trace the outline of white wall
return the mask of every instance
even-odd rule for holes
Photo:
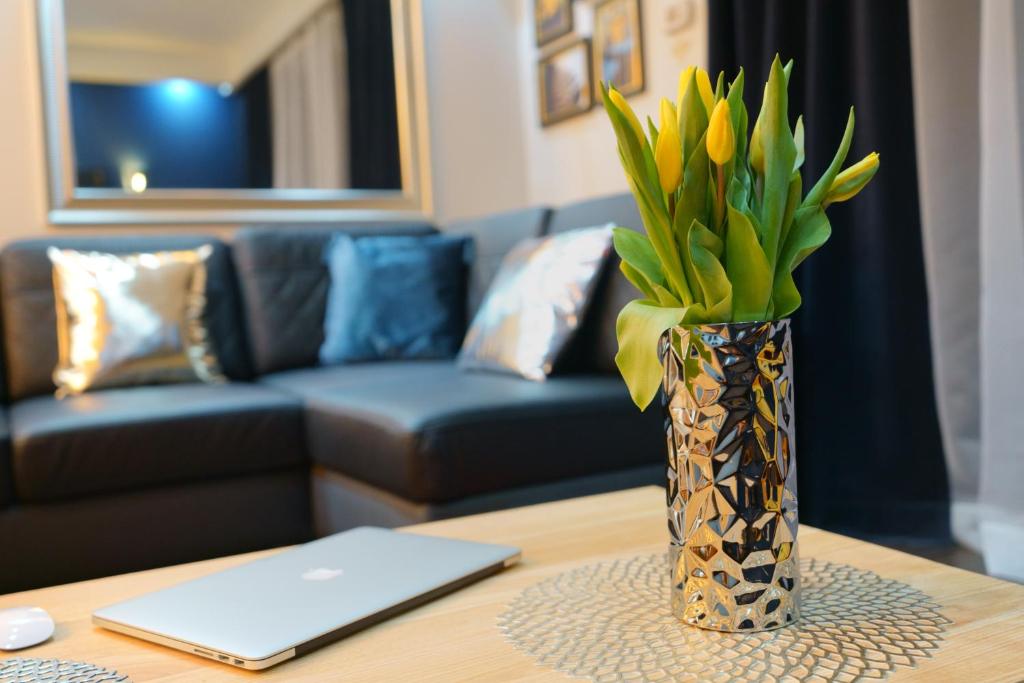
[[[536,204],[556,205],[628,189],[615,149],[613,132],[600,105],[587,113],[545,128],[540,126],[538,108],[537,60],[541,53],[574,40],[572,34],[539,49],[535,46],[532,0],[423,0],[429,94],[435,211],[439,221]],[[707,22],[705,2],[698,0],[641,0],[645,58],[646,90],[628,100],[639,114],[656,116],[660,97],[675,98],[679,72],[689,64],[707,64]],[[575,0],[576,35],[589,36],[594,0]],[[669,31],[668,14],[689,18]]]
[[[0,242],[5,242],[15,236],[36,234],[46,229],[46,196],[44,148],[36,50],[33,0],[2,0],[0,4],[0,82],[4,88],[3,102],[0,106]]]
[[[545,128],[539,124],[536,60],[541,51],[535,47],[532,8],[533,0],[520,0],[521,10],[518,31],[519,50],[521,54],[519,79],[522,92],[522,121],[527,163],[527,199],[529,204],[545,204],[555,206],[580,199],[629,190],[616,152],[612,129],[598,100],[590,112]],[[645,57],[645,91],[628,99],[631,105],[643,121],[648,114],[656,121],[661,96],[675,100],[679,72],[689,64],[707,65],[707,22],[705,2],[698,0],[642,0],[641,4]],[[592,1],[576,0],[575,4],[575,24],[581,34],[589,35],[589,22],[592,15]],[[690,18],[679,30],[669,33],[667,15],[672,10]],[[567,37],[544,47],[544,51],[573,39]]]
[[[527,202],[526,183],[527,171],[521,119],[520,59],[517,30],[522,20],[519,0],[423,0],[423,19],[430,115],[432,171],[435,214],[441,221],[525,206]]]

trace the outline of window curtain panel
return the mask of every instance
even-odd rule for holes
[[[1021,399],[1024,394],[1024,306],[1020,305],[1024,286],[1024,160],[1021,133],[1024,128],[1024,8],[1011,0],[911,0],[913,59],[921,200],[932,323],[937,333],[933,343],[940,412],[951,484],[953,532],[957,540],[983,553],[988,573],[1024,582],[1024,498],[1019,491],[1024,479],[1024,442],[1020,438]]]
[[[270,104],[269,68],[263,67],[252,75],[235,93],[244,101],[245,109],[246,137],[248,153],[247,174],[247,188],[266,188],[273,187],[273,159],[272,144],[273,138]]]
[[[344,37],[344,19],[341,4],[333,1],[301,27],[271,59],[269,68],[273,142],[273,187],[280,188],[338,189],[350,187],[349,164],[347,58]]]
[[[857,123],[849,163],[877,149],[883,165],[872,183],[853,201],[830,208],[833,233],[830,241],[795,273],[804,303],[793,316],[800,521],[857,535],[949,539],[948,487],[933,386],[928,307],[917,190],[908,5],[906,0],[710,0],[710,62],[714,75],[723,68],[731,80],[741,65],[746,68],[746,100],[754,121],[773,55],[796,61],[789,90],[791,123],[803,112],[807,135],[803,185],[808,189],[830,162],[841,137],[850,104],[856,107]]]
[[[379,0],[343,0],[345,41],[348,47],[348,84],[350,100],[358,106],[353,106],[350,113],[349,144],[351,159],[351,187],[374,189],[402,189],[399,151],[395,77],[390,2]]]

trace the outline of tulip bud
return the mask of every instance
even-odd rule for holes
[[[709,157],[719,166],[723,166],[731,160],[735,151],[735,138],[728,101],[723,99],[718,102],[715,106],[711,116],[706,135],[706,144]]]
[[[686,91],[693,75],[695,68],[694,66],[689,66],[680,73],[678,87],[678,91],[676,105],[678,111],[682,111],[682,105]]]
[[[879,164],[879,156],[877,152],[873,152],[838,174],[830,187],[824,203],[828,204],[845,201],[856,195],[870,180],[877,171]]]
[[[765,163],[763,151],[760,138],[760,118],[755,123],[750,142],[749,155],[750,163],[754,171],[764,176],[765,170]]]
[[[623,96],[616,90],[613,87],[608,93],[610,99],[616,107],[625,117],[634,131],[641,145],[647,141],[642,127],[634,112]]]
[[[703,69],[697,69],[696,74],[696,80],[699,92],[708,115],[711,116],[714,108],[714,92],[711,85],[708,72]]]
[[[682,175],[682,156],[676,111],[672,104],[666,99],[662,99],[660,107],[660,126],[654,155],[660,184],[663,191],[668,194],[675,192],[679,185]]]

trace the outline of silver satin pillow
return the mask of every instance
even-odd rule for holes
[[[57,397],[78,394],[92,389],[145,384],[225,380],[210,346],[203,318],[206,301],[206,261],[213,252],[209,244],[196,249],[122,255],[51,248],[46,252],[53,266],[58,342],[58,364],[53,374]]]
[[[467,369],[484,369],[511,372],[532,380],[542,381],[551,373],[554,363],[577,329],[611,249],[613,225],[579,229],[541,238],[527,239],[516,245],[505,257],[466,336],[458,360],[459,367]]]

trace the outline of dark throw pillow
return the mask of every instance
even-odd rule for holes
[[[336,235],[325,250],[325,259],[330,276],[324,327],[324,341],[319,352],[320,364],[329,365],[368,360],[452,358],[458,350],[465,328],[466,255],[471,243],[468,238],[442,235],[361,237]]]

